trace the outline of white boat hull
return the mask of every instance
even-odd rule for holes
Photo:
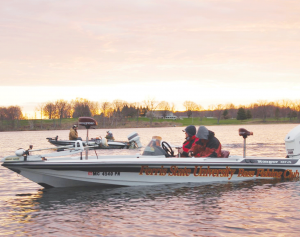
[[[4,166],[37,183],[46,188],[55,187],[96,186],[106,187],[111,186],[133,186],[184,183],[230,182],[235,181],[242,181],[256,179],[282,179],[290,180],[299,178],[300,167],[300,163],[298,159],[250,158],[245,159],[240,157],[232,158],[161,158],[147,157],[133,158],[123,157],[115,158],[109,157],[98,159],[90,156],[89,160],[65,160],[37,161],[6,162],[2,164]]]

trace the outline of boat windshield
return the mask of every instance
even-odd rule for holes
[[[146,146],[142,155],[149,156],[155,156],[166,155],[167,153],[162,149],[161,144],[161,137],[156,136],[155,135],[147,146]]]

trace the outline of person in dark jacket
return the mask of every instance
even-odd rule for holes
[[[189,151],[188,150],[188,154],[191,158],[192,156],[197,157],[222,157],[221,152],[221,144],[217,138],[215,136],[214,132],[213,132],[209,130],[204,126],[200,126],[197,132],[196,136],[198,139],[193,145]]]
[[[70,128],[69,136],[69,140],[77,140],[78,138],[77,126],[78,127],[77,125],[73,125],[71,129]]]
[[[107,135],[104,137],[108,140],[113,141],[115,140],[111,131],[107,131]]]
[[[185,137],[186,141],[183,144],[182,149],[181,147],[178,151],[180,155],[180,157],[188,157],[188,152],[191,148],[193,144],[197,138],[195,137],[196,133],[196,127],[192,125],[189,125],[182,131],[185,132]]]

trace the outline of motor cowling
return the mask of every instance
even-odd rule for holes
[[[293,129],[286,135],[285,140],[285,146],[288,158],[300,158],[300,125],[299,125]]]
[[[100,145],[104,147],[108,147],[109,146],[106,138],[102,138],[100,141]]]
[[[127,137],[130,143],[134,142],[136,143],[138,148],[142,147],[142,145],[140,141],[140,137],[139,137],[138,133],[134,132],[130,134],[127,136]]]
[[[23,156],[25,153],[26,152],[25,149],[21,148],[15,151],[16,156]]]

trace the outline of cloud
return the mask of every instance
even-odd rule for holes
[[[259,83],[263,81],[270,83],[275,80],[284,80],[284,82],[297,83],[300,73],[299,52],[300,22],[299,18],[300,2],[291,0],[284,1],[278,0],[225,0],[155,0],[101,1],[91,0],[85,1],[31,0],[25,1],[18,0],[14,1],[1,1],[0,6],[0,75],[2,86],[24,85],[29,86],[45,86],[49,85],[74,86],[117,84],[126,82],[130,83],[187,81],[187,83],[213,81],[217,84],[223,82],[242,85],[249,80]]]

